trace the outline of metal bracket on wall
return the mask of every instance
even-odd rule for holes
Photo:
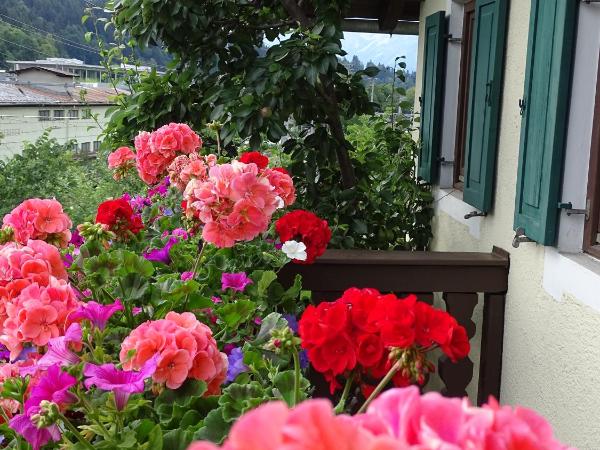
[[[452,34],[449,34],[444,36],[448,43],[462,43],[462,38],[460,37],[455,38]]]
[[[519,248],[520,244],[523,243],[532,242],[536,242],[525,235],[525,231],[524,228],[520,227],[516,229],[516,233],[514,238],[513,239],[512,246],[515,248]]]
[[[467,220],[474,217],[486,217],[488,213],[475,210],[465,215],[464,214],[464,219]]]
[[[572,204],[571,202],[561,203],[557,204],[559,209],[564,209],[567,215],[567,216],[576,215],[585,215],[585,220],[589,220],[589,201],[590,200],[586,201],[586,208],[584,209],[574,209]]]
[[[436,160],[440,163],[441,166],[452,166],[454,165],[454,161],[448,161],[444,158],[446,157],[440,157]]]
[[[519,99],[519,101],[520,115],[523,116],[526,107],[526,103],[525,99]]]

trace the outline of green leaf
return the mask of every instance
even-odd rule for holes
[[[148,445],[147,450],[163,450],[163,435],[161,427],[157,424],[150,432],[148,436],[148,440],[147,441]]]
[[[271,332],[276,329],[283,329],[288,325],[286,320],[280,314],[276,312],[272,312],[263,318],[259,332],[254,341],[255,346],[259,346],[265,343],[269,340],[271,336]]]
[[[254,314],[256,307],[255,303],[249,300],[238,300],[233,303],[228,304],[218,309],[217,313],[218,315],[228,328],[233,329],[237,328],[241,324],[248,321]]]
[[[282,398],[289,406],[293,406],[294,394],[294,383],[295,375],[293,370],[289,370],[287,371],[281,372],[276,375],[273,380],[274,391],[276,396]],[[302,398],[299,400],[303,400],[306,396],[303,392],[311,385],[304,377],[300,377],[300,383]]]
[[[192,431],[186,430],[180,428],[175,430],[170,431],[164,434],[163,439],[163,448],[170,450],[186,450],[187,448],[194,438],[194,435]]]
[[[218,444],[222,443],[229,432],[231,425],[230,423],[225,421],[223,417],[223,408],[217,408],[209,413],[204,420],[203,425],[193,436],[195,440],[206,440],[214,442]]]
[[[264,271],[261,276],[257,283],[258,289],[258,295],[262,297],[264,296],[271,283],[277,279],[277,274],[273,271]]]

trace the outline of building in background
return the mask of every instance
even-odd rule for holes
[[[489,251],[494,245],[510,252],[500,401],[532,407],[550,420],[560,440],[580,449],[600,450],[600,423],[598,419],[600,346],[600,138],[600,8],[598,3],[558,0],[425,0],[421,4],[418,63],[415,110],[421,112],[419,175],[431,184],[436,198],[432,249],[438,251]]]
[[[83,153],[91,153],[98,150],[100,146],[99,136],[106,121],[106,111],[114,102],[115,90],[106,86],[91,84],[82,84],[77,81],[78,75],[63,69],[33,66],[19,68],[13,71],[11,77],[7,76],[0,78],[0,159],[6,159],[22,151],[24,141],[35,142],[46,130],[61,143],[76,141],[76,150]]]
[[[22,61],[12,60],[6,61],[9,65],[10,71],[17,71],[29,68],[44,68],[58,70],[77,76],[80,81],[94,83],[106,82],[109,78],[109,74],[105,66],[85,64],[82,60],[67,58],[47,58],[33,61]],[[150,72],[153,68],[146,66],[141,66],[125,65],[120,69],[134,69],[140,72]]]

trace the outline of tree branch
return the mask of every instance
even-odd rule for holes
[[[303,26],[307,27],[310,26],[310,20],[302,8],[297,4],[295,0],[281,0],[282,5],[284,8],[293,19],[298,22]]]

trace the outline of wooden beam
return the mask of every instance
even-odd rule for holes
[[[384,32],[391,32],[396,26],[397,21],[400,19],[404,11],[406,4],[405,0],[382,0],[379,9],[379,18],[378,18],[380,30]]]

